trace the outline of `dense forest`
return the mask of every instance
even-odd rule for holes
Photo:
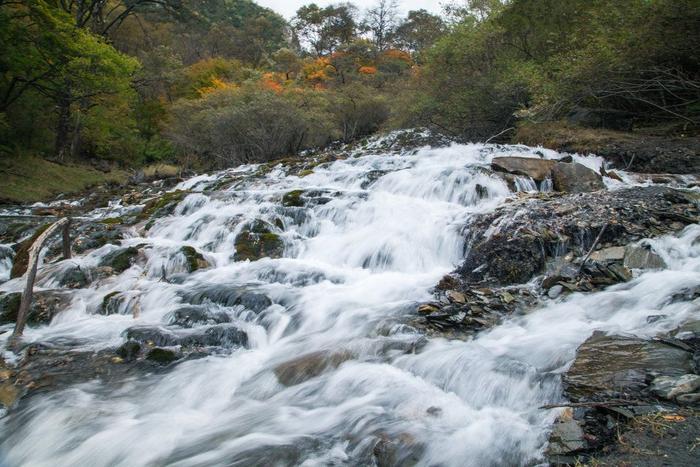
[[[449,5],[441,17],[420,9],[401,15],[395,0],[381,0],[364,12],[350,3],[302,6],[291,21],[248,0],[0,0],[0,158],[13,159],[37,155],[59,162],[80,161],[132,167],[163,160],[194,168],[221,167],[288,156],[336,141],[350,141],[380,130],[412,126],[430,126],[459,139],[486,140],[528,122],[555,121],[574,117],[624,131],[650,125],[678,134],[697,131],[700,122],[700,2],[694,0],[470,0]]]

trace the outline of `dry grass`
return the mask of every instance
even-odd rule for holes
[[[543,123],[528,123],[519,126],[514,137],[515,142],[532,146],[541,146],[558,150],[565,149],[581,153],[593,152],[614,142],[628,141],[632,142],[638,137],[631,133],[600,129],[584,128],[562,122],[545,122]]]

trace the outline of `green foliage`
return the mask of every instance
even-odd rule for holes
[[[700,100],[700,55],[694,44],[700,42],[700,3],[693,0],[632,0],[628,2],[609,0],[514,0],[510,2],[469,2],[468,8],[458,12],[459,23],[429,51],[426,66],[422,71],[423,90],[416,113],[422,120],[463,136],[481,138],[495,134],[515,123],[516,117],[543,120],[557,119],[580,107],[592,108],[602,112],[613,112],[639,125],[671,119],[698,127],[700,120],[697,105]]]

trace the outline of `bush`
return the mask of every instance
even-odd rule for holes
[[[325,103],[309,93],[294,90],[278,92],[250,84],[237,88],[227,88],[212,92],[195,101],[179,101],[174,108],[174,120],[169,133],[170,139],[180,151],[195,155],[215,166],[227,166],[244,163],[268,161],[298,152],[304,149],[329,142],[334,135],[328,125],[329,119],[325,112]]]

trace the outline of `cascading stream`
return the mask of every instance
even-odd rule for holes
[[[0,419],[0,465],[56,466],[223,465],[370,465],[377,438],[401,445],[394,461],[424,465],[523,465],[541,459],[549,429],[558,411],[537,408],[561,399],[560,375],[572,361],[576,347],[595,330],[650,336],[678,325],[692,314],[691,304],[666,300],[677,291],[700,282],[700,227],[690,227],[679,237],[665,237],[653,242],[670,267],[664,271],[645,273],[632,281],[598,293],[573,295],[506,322],[466,342],[434,338],[414,354],[405,351],[423,338],[403,322],[418,301],[430,300],[430,289],[459,263],[464,254],[464,228],[471,214],[493,209],[511,194],[505,182],[486,169],[492,157],[505,154],[539,157],[535,150],[514,146],[455,145],[403,154],[375,154],[370,150],[318,167],[307,177],[288,175],[279,167],[260,177],[245,177],[259,170],[253,165],[225,173],[242,175],[239,182],[226,191],[207,191],[224,173],[187,180],[177,188],[193,190],[178,206],[173,215],[157,220],[144,238],[134,232],[124,245],[149,245],[145,265],[135,265],[115,277],[76,291],[70,309],[56,317],[50,325],[27,330],[27,341],[78,340],[84,349],[102,349],[124,343],[123,331],[137,324],[164,326],[188,294],[241,287],[269,296],[273,304],[259,313],[205,301],[208,310],[227,313],[248,334],[249,348],[185,361],[164,372],[140,374],[114,384],[92,381],[31,398],[24,406]],[[283,224],[284,258],[233,262],[234,239],[246,223],[256,220]],[[293,386],[280,384],[274,370],[278,365],[311,352],[344,356],[341,364]],[[176,253],[184,244],[201,250],[214,267],[186,275],[184,259]],[[121,313],[105,316],[94,313],[107,293],[127,290],[130,297]],[[281,196],[297,188],[314,195],[305,207],[282,207]],[[107,246],[74,261],[92,268],[116,246]],[[667,316],[649,325],[645,317],[661,314]],[[15,290],[21,281],[10,281],[0,287]],[[589,165],[600,165],[599,158],[579,159]],[[137,301],[138,317],[131,316]]]

